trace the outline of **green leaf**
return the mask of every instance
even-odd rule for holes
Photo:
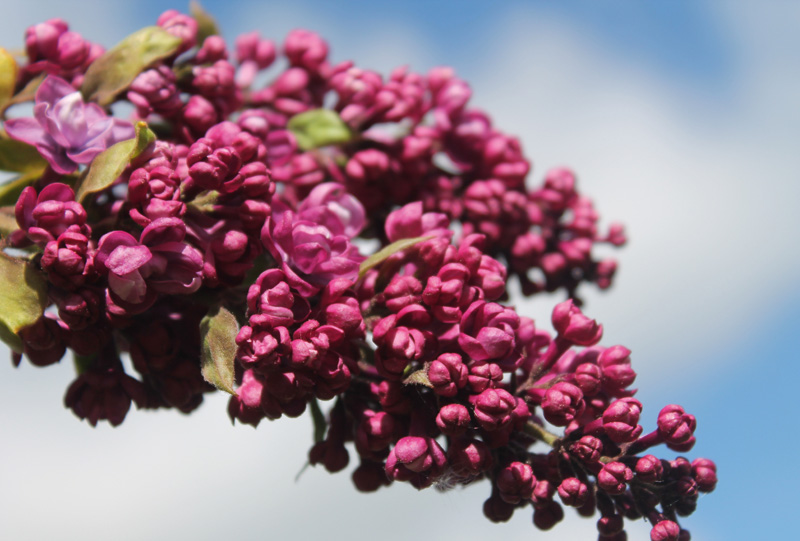
[[[4,285],[0,288],[0,338],[16,351],[22,352],[22,342],[17,334],[22,329],[36,322],[42,315],[47,304],[47,283],[44,277],[27,261],[11,257],[0,251],[0,279]]]
[[[156,138],[155,134],[148,128],[146,122],[140,121],[136,123],[136,134],[134,138],[117,143],[95,157],[85,176],[79,184],[76,191],[76,201],[81,202],[90,194],[101,191],[109,187],[124,171],[131,161],[145,150]]]
[[[428,377],[427,371],[427,367],[422,369],[417,370],[409,374],[402,382],[406,385],[412,385],[410,384],[420,385],[431,388],[434,388]]]
[[[0,46],[0,110],[11,100],[13,95],[17,77],[18,67],[14,57],[5,49]]]
[[[312,398],[309,403],[311,411],[314,429],[314,442],[318,443],[324,440],[326,429],[327,431],[327,423],[324,414],[323,414],[316,398]]]
[[[43,172],[48,163],[41,155],[35,147],[21,141],[10,139],[0,139],[0,169],[7,171],[11,171],[24,173]]]
[[[425,236],[406,239],[401,239],[385,247],[371,256],[361,263],[359,270],[359,279],[364,277],[369,270],[377,266],[394,254],[409,248],[419,243],[433,238],[433,236]]]
[[[288,128],[296,138],[298,145],[302,150],[308,150],[329,145],[348,143],[354,136],[349,128],[335,111],[328,109],[316,109],[294,115],[288,122]]]
[[[219,389],[236,396],[234,388],[234,381],[235,373],[234,368],[237,349],[235,338],[239,329],[236,319],[229,311],[221,307],[215,307],[204,317],[200,324],[200,328],[202,344],[201,361],[201,371],[205,380]]]
[[[176,53],[182,43],[181,39],[156,26],[149,26],[131,34],[92,63],[87,70],[81,91],[87,101],[97,101],[102,107],[112,103],[116,95],[126,89],[141,72],[159,60],[169,57]]]
[[[198,34],[197,36],[198,46],[202,46],[202,45],[206,38],[212,35],[220,35],[220,31],[215,20],[196,0],[192,0],[189,7],[190,14],[194,18],[198,25]]]

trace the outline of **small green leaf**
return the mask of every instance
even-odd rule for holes
[[[312,398],[309,403],[311,411],[314,429],[314,442],[318,443],[324,440],[325,435],[327,428],[327,423],[324,414],[323,414],[316,398]]]
[[[423,368],[415,371],[409,374],[403,381],[404,384],[407,385],[413,384],[420,385],[431,388],[434,388],[428,377],[427,368]]]
[[[14,57],[5,49],[0,46],[0,110],[11,100],[13,95],[17,77],[18,67]]]
[[[212,35],[219,35],[220,31],[215,20],[196,0],[192,0],[189,7],[190,14],[194,18],[198,25],[198,34],[197,36],[198,46],[202,46],[202,45],[206,38]]]
[[[359,279],[364,277],[369,270],[377,266],[394,254],[409,248],[417,244],[433,238],[433,236],[425,236],[406,239],[401,239],[385,247],[369,257],[361,263],[359,270]]]
[[[81,91],[87,101],[97,101],[102,107],[112,103],[116,95],[126,89],[140,73],[153,64],[176,53],[182,43],[181,39],[156,26],[149,26],[131,34],[92,63],[87,70]]]
[[[350,129],[335,111],[328,109],[316,109],[294,115],[288,122],[288,128],[296,138],[298,145],[302,150],[308,150],[329,145],[347,143],[352,139],[353,135]]]
[[[47,303],[47,283],[44,277],[27,261],[11,257],[0,251],[0,279],[4,285],[0,288],[0,338],[16,351],[20,352],[22,348],[22,343],[17,334],[19,330],[36,322],[42,315]]]
[[[7,171],[11,171],[25,173],[30,173],[34,172],[41,173],[47,167],[48,163],[41,155],[35,147],[21,141],[10,139],[0,139],[0,169]]]
[[[200,329],[202,342],[201,363],[201,371],[205,380],[213,385],[218,389],[225,391],[235,396],[234,383],[235,373],[234,368],[237,349],[235,339],[239,329],[236,319],[229,311],[221,307],[212,308],[200,323]]]
[[[95,157],[85,176],[79,184],[76,191],[76,201],[83,202],[87,195],[101,191],[109,187],[124,171],[131,161],[145,150],[156,139],[155,135],[147,126],[146,122],[140,121],[136,123],[136,134],[134,138],[117,143]]]

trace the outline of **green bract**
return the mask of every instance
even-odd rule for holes
[[[228,310],[222,307],[215,307],[203,319],[200,324],[202,346],[201,357],[201,369],[204,379],[219,389],[236,396],[234,388],[235,378],[234,367],[237,348],[235,339],[239,329],[236,319]]]
[[[47,303],[47,283],[42,274],[26,261],[10,257],[0,251],[0,279],[4,284],[0,291],[0,338],[13,349],[18,352],[22,352],[23,344],[17,333],[22,329],[36,322],[42,315]]]
[[[294,115],[288,122],[288,128],[296,138],[299,147],[303,150],[307,150],[330,145],[347,143],[351,140],[353,135],[350,129],[335,111],[327,109],[316,109]]]

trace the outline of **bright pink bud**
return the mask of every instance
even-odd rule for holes
[[[669,520],[663,520],[659,522],[651,529],[650,536],[651,541],[679,541],[680,529],[678,524]]]
[[[560,382],[548,389],[541,404],[545,417],[547,421],[557,426],[565,426],[582,413],[585,408],[585,404],[581,390],[577,386],[564,382]]]
[[[453,437],[464,434],[469,427],[471,420],[469,412],[465,406],[456,403],[443,406],[436,418],[436,423],[443,434]]]
[[[627,487],[627,483],[631,481],[634,476],[632,470],[620,462],[611,462],[604,465],[602,469],[597,475],[597,479],[598,487],[610,494],[614,495],[624,493]]]
[[[328,53],[328,44],[317,34],[307,30],[297,29],[292,31],[287,35],[284,45],[284,52],[292,66],[298,66],[306,69],[310,71],[317,71],[325,61]]]
[[[499,491],[501,498],[508,503],[515,504],[520,503],[521,501],[530,499],[537,481],[532,469],[530,465],[519,462],[514,462],[499,472],[496,481],[496,485]]]
[[[502,389],[487,389],[480,394],[470,396],[469,400],[473,405],[475,418],[481,427],[488,431],[493,431],[502,428],[508,424],[513,420],[512,413],[516,406],[516,399],[508,392]]]
[[[586,464],[592,464],[598,462],[603,452],[603,445],[601,440],[595,436],[586,435],[581,438],[570,446],[571,453]]]
[[[657,419],[658,432],[667,444],[669,448],[679,452],[685,452],[691,449],[696,441],[693,434],[696,427],[696,420],[694,416],[685,413],[684,409],[677,405],[668,405],[661,410]]]
[[[636,377],[636,373],[631,367],[630,350],[620,345],[607,348],[603,351],[598,358],[598,364],[602,371],[602,377],[603,387],[606,392],[615,396],[619,396],[620,392],[632,384]]]
[[[646,482],[653,483],[661,480],[664,470],[661,460],[652,455],[645,455],[638,460],[635,467],[635,474],[641,479]]]
[[[585,484],[575,477],[571,477],[563,480],[558,488],[558,492],[561,499],[564,504],[573,507],[580,507],[585,504],[589,497],[589,490],[586,484]]]
[[[444,452],[437,442],[431,438],[408,436],[400,439],[390,453],[385,466],[386,475],[393,479],[403,481],[409,481],[417,488],[423,488],[429,486],[442,473],[447,462]]]
[[[492,458],[489,447],[483,442],[479,440],[467,439],[457,439],[452,441],[448,449],[447,459],[450,465],[456,475],[467,478],[473,477],[490,468],[492,464]]]
[[[642,434],[642,428],[638,423],[642,405],[638,400],[631,398],[623,398],[612,403],[604,412],[602,417],[604,430],[611,440],[618,444],[631,442],[636,440]]]
[[[583,314],[579,308],[574,305],[573,301],[570,299],[557,305],[553,310],[552,319],[553,326],[561,337],[576,345],[587,346],[595,345],[602,338],[602,326],[595,321],[590,319]]]
[[[198,25],[194,18],[172,9],[166,11],[158,17],[156,24],[182,41],[179,51],[183,52],[195,46],[197,42]]]
[[[717,481],[716,466],[714,462],[710,460],[702,458],[699,458],[692,461],[692,473],[697,483],[699,490],[703,492],[709,492],[713,491],[716,485]]]
[[[451,397],[455,396],[460,388],[466,387],[469,372],[460,355],[453,353],[444,353],[429,365],[427,373],[429,381],[433,386],[434,392],[442,396]]]

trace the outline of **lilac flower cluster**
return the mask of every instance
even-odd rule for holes
[[[714,490],[717,467],[707,459],[665,461],[644,453],[660,443],[681,454],[694,447],[696,420],[678,405],[667,405],[657,417],[657,430],[645,435],[639,422],[643,406],[634,396],[630,351],[623,346],[599,347],[603,327],[582,313],[576,291],[583,281],[609,288],[617,263],[594,255],[595,244],[625,244],[621,225],[600,234],[593,202],[577,191],[575,174],[566,169],[550,170],[539,187],[527,188],[531,166],[517,139],[498,130],[486,113],[470,105],[471,89],[448,67],[422,74],[400,67],[386,77],[348,62],[330,63],[328,44],[314,32],[294,30],[280,46],[251,32],[236,39],[233,55],[222,36],[200,34],[197,20],[171,9],[157,19],[149,50],[164,49],[158,58],[117,66],[127,82],[104,85],[102,62],[136,57],[135,40],[117,58],[84,40],[59,19],[33,26],[25,33],[27,61],[19,71],[12,103],[25,100],[36,83],[34,117],[3,116],[5,132],[47,164],[18,181],[24,186],[13,210],[17,227],[3,233],[2,245],[43,282],[44,305],[16,335],[14,359],[45,367],[73,351],[78,373],[63,401],[82,420],[120,425],[132,406],[192,412],[215,387],[230,393],[229,417],[246,425],[312,411],[318,431],[308,460],[333,472],[346,468],[354,449],[360,462],[351,476],[358,490],[369,492],[396,481],[443,489],[488,478],[491,492],[483,511],[491,521],[507,521],[517,509],[528,508],[538,529],[551,529],[571,506],[583,517],[599,512],[598,530],[601,540],[625,540],[624,518],[651,520],[653,540],[689,540],[677,519],[694,511],[699,493]],[[516,275],[525,295],[562,290],[568,298],[552,310],[553,336],[508,305],[506,283]],[[135,111],[129,120],[114,118],[89,88],[102,88],[111,101],[129,101]],[[374,255],[362,253],[366,240],[381,245]],[[260,85],[264,70],[272,70],[270,83]],[[333,401],[326,417],[318,401]],[[126,374],[126,356],[135,372]]]

